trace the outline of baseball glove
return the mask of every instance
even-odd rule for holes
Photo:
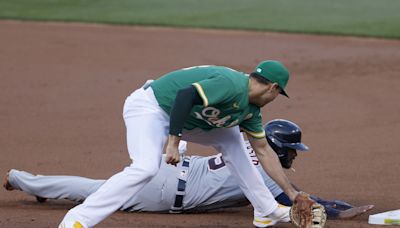
[[[322,205],[313,201],[307,193],[300,192],[296,197],[292,207],[291,206],[290,215],[291,221],[296,227],[305,228],[323,228],[326,222],[327,216],[325,209]]]

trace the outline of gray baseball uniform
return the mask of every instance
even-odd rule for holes
[[[246,197],[239,187],[235,177],[230,173],[223,160],[221,154],[205,157],[195,156],[191,156],[188,169],[186,182],[185,195],[183,199],[183,211],[205,211],[222,208],[239,206],[248,204]],[[9,181],[12,186],[29,194],[46,198],[57,199],[66,199],[76,201],[83,201],[87,197],[98,189],[105,181],[73,176],[51,176],[33,175],[27,172],[15,170],[11,170],[9,174]],[[182,174],[182,162],[179,163],[177,167],[161,162],[161,166],[159,171],[150,182],[146,184],[144,188],[131,198],[122,206],[121,210],[132,211],[168,212],[175,201],[178,181],[178,177]],[[249,143],[246,140],[246,145],[249,156],[259,172],[262,176],[265,184],[275,197],[283,192],[279,186],[266,174],[260,165],[256,156]]]

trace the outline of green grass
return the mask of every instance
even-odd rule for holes
[[[0,0],[0,18],[7,19],[56,21],[69,21],[124,24],[170,26],[184,27],[198,27],[254,30],[307,33],[364,36],[400,39],[400,0]]]

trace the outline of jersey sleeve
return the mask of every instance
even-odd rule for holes
[[[246,119],[239,125],[241,129],[254,138],[263,138],[265,137],[265,133],[264,129],[262,125],[262,116],[260,111],[258,107],[258,110],[256,110],[252,112],[249,113],[249,117]]]
[[[232,96],[236,96],[236,90],[234,89],[232,81],[228,78],[222,75],[217,75],[212,77],[192,84],[195,88],[203,101],[203,106],[205,107],[215,105],[224,101],[232,97]]]

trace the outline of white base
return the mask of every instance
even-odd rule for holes
[[[400,225],[400,208],[399,210],[395,210],[377,214],[371,215],[370,214],[368,222],[369,224],[386,225]]]

